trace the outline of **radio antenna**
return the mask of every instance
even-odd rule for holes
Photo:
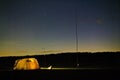
[[[75,26],[76,30],[75,28],[76,32],[75,30],[76,34],[76,66],[79,67],[78,54],[78,17],[77,8],[76,6],[75,13]]]

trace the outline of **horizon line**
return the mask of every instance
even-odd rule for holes
[[[120,51],[104,51],[102,52],[62,52],[56,53],[44,54],[34,54],[24,55],[20,55],[16,56],[18,55],[14,56],[16,55],[10,56],[0,56],[0,58],[3,57],[23,57],[28,56],[26,57],[31,56],[39,56],[42,55],[40,56],[45,55],[43,56],[48,55],[53,55],[51,54],[55,55],[60,54],[73,53],[73,54],[76,53],[85,53],[83,54],[88,53],[93,54],[97,53],[95,54],[100,53],[120,53]]]

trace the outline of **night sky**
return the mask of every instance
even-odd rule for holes
[[[114,51],[120,51],[120,1],[118,0],[0,0],[0,56],[10,56],[29,55],[33,55],[48,54],[52,53],[69,52],[75,52],[76,50],[76,41],[75,37],[76,33],[76,23],[77,21],[78,33],[78,38],[79,52],[93,52]]]

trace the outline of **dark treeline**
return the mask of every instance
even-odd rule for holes
[[[88,67],[94,67],[109,68],[120,68],[120,52],[104,52],[90,53],[84,52],[86,53],[62,53],[56,54],[44,55],[40,55],[24,56],[14,56],[4,57],[0,57],[0,70],[12,70],[15,62],[15,60],[24,58],[29,57],[27,58],[32,57],[33,57],[37,59],[41,67],[47,67],[51,65],[54,67],[76,67],[77,61],[77,56],[78,58],[79,67],[85,68]]]

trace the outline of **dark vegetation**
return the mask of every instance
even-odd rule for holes
[[[78,80],[82,78],[86,78],[83,80],[87,79],[92,78],[92,79],[96,77],[97,80],[100,79],[100,80],[102,79],[104,80],[106,76],[106,78],[107,80],[113,78],[115,80],[114,78],[119,78],[119,74],[116,72],[119,72],[120,66],[120,52],[101,52],[97,53],[61,53],[57,54],[43,55],[23,56],[14,56],[4,57],[0,57],[0,76],[11,76],[9,77],[5,77],[9,79],[10,78],[15,80],[28,79],[35,80],[35,79],[39,80],[50,79],[48,80],[54,79],[58,80],[60,79],[64,80],[65,78],[69,80],[72,79],[78,78]],[[104,68],[101,70],[67,70],[61,70],[63,71],[57,70],[38,70],[20,71],[14,71],[12,70],[15,62],[15,60],[23,58],[27,58],[25,57],[33,57],[37,59],[41,67],[47,67],[51,65],[54,67],[76,67],[77,62],[76,59],[78,56],[78,61],[80,65],[79,64],[79,68]]]

